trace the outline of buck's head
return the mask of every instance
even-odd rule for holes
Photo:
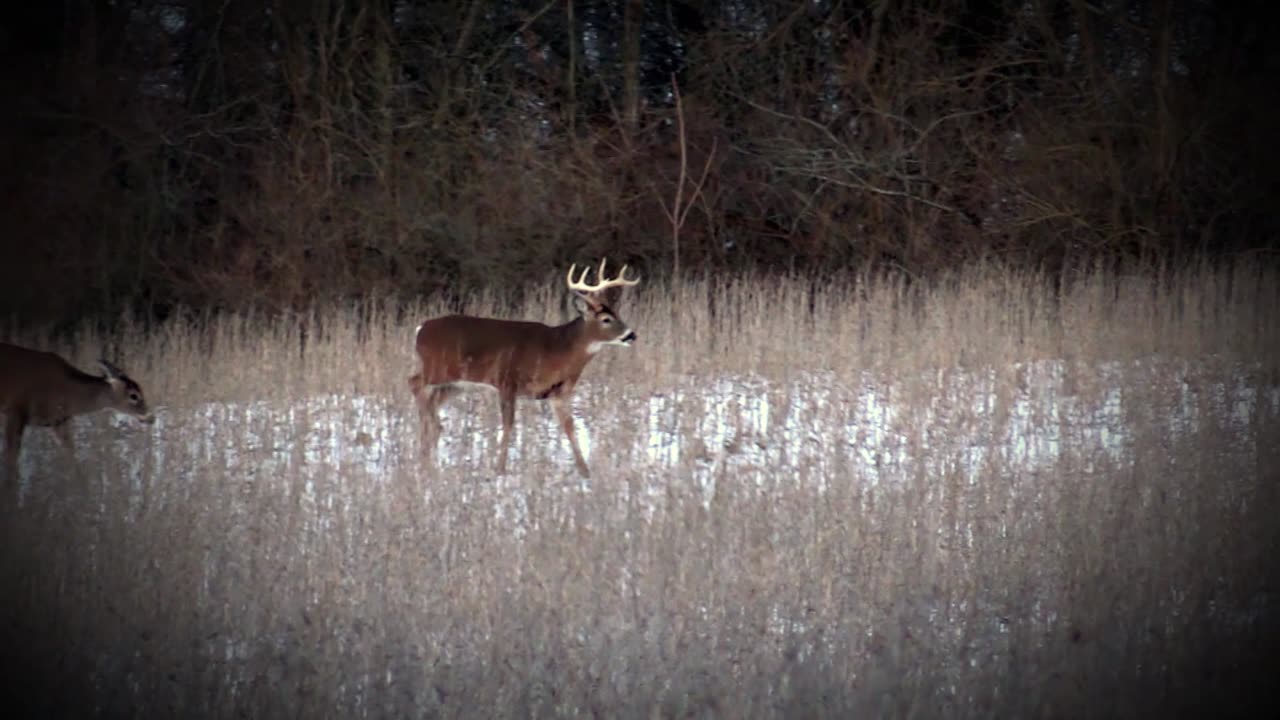
[[[588,352],[593,354],[605,346],[612,345],[627,347],[634,343],[637,338],[636,334],[620,319],[611,306],[617,304],[622,288],[637,285],[640,279],[627,279],[625,275],[627,268],[626,264],[614,279],[605,279],[606,260],[602,259],[597,275],[597,282],[593,285],[586,284],[586,277],[591,268],[586,266],[575,281],[574,276],[576,265],[571,266],[567,276],[568,289],[574,293],[574,305],[584,321]]]
[[[101,358],[98,363],[104,374],[110,390],[110,398],[106,406],[119,413],[135,417],[142,422],[150,424],[154,422],[154,416],[150,413],[142,390],[138,384],[113,365]]]

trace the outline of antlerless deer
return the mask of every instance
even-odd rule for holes
[[[74,417],[108,409],[137,418],[146,424],[154,421],[138,384],[106,360],[98,361],[104,375],[96,376],[82,372],[54,353],[38,351],[0,342],[0,412],[5,416],[5,453],[4,472],[17,478],[18,462],[24,432],[28,425],[52,428],[69,453],[75,454],[68,422]]]

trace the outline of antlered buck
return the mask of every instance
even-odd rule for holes
[[[637,337],[612,309],[623,287],[638,285],[639,279],[626,279],[626,265],[613,280],[605,277],[605,260],[601,261],[595,285],[585,283],[589,266],[575,279],[576,264],[570,267],[566,281],[580,317],[557,327],[535,322],[453,315],[428,320],[419,327],[416,337],[416,351],[421,360],[421,371],[408,378],[421,418],[422,453],[429,458],[442,431],[437,410],[450,397],[466,386],[490,386],[498,391],[502,421],[502,433],[498,451],[497,472],[505,473],[507,453],[515,418],[516,398],[521,397],[549,400],[570,443],[577,468],[582,477],[589,477],[589,470],[575,437],[571,405],[572,393],[584,369],[597,352],[608,345],[630,346]]]
[[[0,469],[17,477],[19,455],[24,432],[28,425],[52,427],[65,449],[75,455],[68,422],[71,418],[107,409],[135,417],[146,423],[153,423],[141,387],[105,359],[98,362],[104,376],[90,375],[79,370],[54,353],[42,352],[0,342],[0,409],[5,421],[5,461]]]

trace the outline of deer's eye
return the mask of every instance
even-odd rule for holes
[[[612,322],[612,318],[608,315],[601,317],[601,323],[604,325],[610,325]]]
[[[140,397],[138,393],[134,392],[129,392],[129,400],[135,403],[139,401]]]

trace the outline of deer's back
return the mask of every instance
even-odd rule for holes
[[[76,369],[57,354],[35,350],[0,342],[0,409],[7,413],[22,409],[37,421],[50,414],[59,414],[57,396],[61,390],[96,379]]]

